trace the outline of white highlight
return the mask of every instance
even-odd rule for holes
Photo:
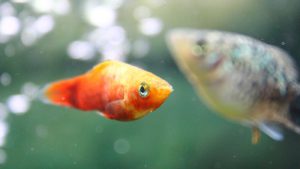
[[[68,53],[71,58],[81,60],[88,60],[92,59],[95,55],[95,50],[92,44],[86,41],[75,41],[71,43],[68,48]]]
[[[4,16],[4,18],[3,16],[1,20],[0,18],[0,34],[7,35],[9,36],[14,35],[18,33],[20,29],[20,22],[18,18],[14,16]]]
[[[13,0],[14,3],[27,3],[29,1],[27,0]]]
[[[52,12],[59,15],[64,15],[68,13],[70,11],[71,7],[69,0],[31,0],[31,2],[30,4],[36,12],[43,13],[48,13]]]
[[[114,144],[114,150],[119,154],[124,154],[128,153],[130,149],[130,145],[128,141],[125,139],[119,139],[115,141]]]
[[[7,123],[3,121],[0,121],[0,147],[2,147],[6,144],[5,143],[6,140],[5,140],[9,130]]]
[[[21,39],[22,43],[26,46],[30,46],[36,43],[37,40],[46,34],[53,30],[53,29],[55,25],[55,21],[52,15],[43,15],[36,19],[32,17],[30,17],[26,18],[25,23],[25,27],[22,32],[21,35]]]
[[[53,17],[50,15],[44,15],[40,17],[34,22],[34,29],[40,34],[45,34],[49,32],[53,29],[55,23]]]
[[[63,15],[64,15],[70,12],[71,8],[71,6],[69,0],[58,0],[54,5],[53,10],[56,14]]]
[[[148,41],[141,39],[134,41],[133,46],[132,52],[135,57],[140,58],[141,58],[147,55],[150,49],[150,45]]]
[[[103,27],[107,27],[112,25],[114,24],[116,19],[116,15],[117,15],[115,10],[109,7],[105,6],[96,6],[94,7],[90,6],[92,7],[87,7],[85,14],[87,19],[89,23],[95,26]]]
[[[43,13],[47,13],[51,12],[51,11],[53,8],[55,2],[53,1],[55,0],[32,0],[32,2],[30,3],[35,11],[38,12]]]
[[[141,19],[139,27],[139,29],[141,32],[142,33],[149,36],[153,36],[158,34],[162,31],[163,25],[162,21],[160,19],[156,18],[144,18],[146,19]]]
[[[0,82],[3,86],[7,86],[11,84],[11,77],[9,73],[4,72],[4,74],[3,72],[0,76]]]
[[[126,33],[124,29],[122,27],[118,26],[111,26],[113,27],[104,28],[100,28],[96,29],[88,34],[88,40],[95,45],[97,49],[99,49],[106,45],[119,45],[125,42],[126,40]]]
[[[0,3],[0,16],[4,17],[5,16],[10,16],[15,15],[15,10],[12,4],[8,2],[4,3],[1,5]]]
[[[105,46],[103,50],[102,49],[102,53],[103,55],[102,60],[119,60],[123,61],[125,60],[125,56],[124,58],[126,52],[123,48],[123,46],[115,45],[117,46]]]
[[[2,103],[0,103],[0,121],[4,121],[6,119],[7,115],[8,115],[7,110],[4,104]]]
[[[29,98],[25,95],[20,94],[18,95],[13,95],[8,98],[7,102],[7,106],[10,111],[15,114],[23,114],[27,112],[29,110],[30,106],[30,102]]]
[[[94,46],[98,51],[98,52],[102,54],[102,60],[114,59],[115,60],[124,60],[126,59],[125,55],[128,53],[129,49],[129,44],[126,37],[126,31],[120,26],[115,26],[117,25],[105,28],[100,28],[96,29],[90,33],[89,33],[87,37],[88,39]]]
[[[33,99],[37,97],[40,90],[39,91],[39,86],[31,82],[26,82],[22,87],[21,91],[22,93],[23,94],[27,96],[28,96],[29,99]]]
[[[26,46],[30,46],[36,43],[37,39],[38,39],[38,35],[35,31],[35,30],[30,27],[28,27],[24,29],[21,34],[21,39],[22,43]]]

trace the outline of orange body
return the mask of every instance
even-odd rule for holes
[[[73,78],[59,81],[51,84],[45,89],[45,96],[54,104],[76,108],[81,110],[88,111],[96,110],[101,112],[101,114],[108,118],[123,121],[135,120],[158,108],[168,97],[173,90],[171,85],[166,82],[166,81],[151,73],[141,69],[122,62],[114,61],[106,61],[99,64],[85,74],[77,76]]]

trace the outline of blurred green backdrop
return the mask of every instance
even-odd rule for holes
[[[107,169],[188,169],[201,168],[230,169],[234,168],[257,169],[293,169],[300,168],[300,136],[288,131],[284,141],[276,142],[264,135],[258,145],[251,145],[251,130],[229,121],[216,115],[204,106],[190,85],[177,68],[165,44],[164,35],[168,30],[177,27],[187,27],[203,29],[217,29],[245,34],[282,48],[289,52],[298,63],[300,36],[300,1],[294,0],[138,0],[88,0],[84,1],[74,0],[0,0],[0,169],[14,169],[29,168],[34,169],[83,168],[94,169],[98,168]],[[123,60],[142,67],[164,78],[172,84],[175,90],[171,96],[160,109],[137,121],[124,123],[105,119],[96,113],[85,113],[70,109],[45,104],[34,98],[39,89],[49,82],[83,73],[102,60],[111,58]]]

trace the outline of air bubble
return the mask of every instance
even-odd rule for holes
[[[0,76],[0,82],[3,86],[7,86],[11,84],[11,78],[10,74],[5,72],[6,73],[2,73]]]
[[[7,106],[10,111],[11,112],[15,114],[23,114],[27,112],[29,110],[30,106],[30,102],[29,98],[25,95],[21,94],[17,95],[13,95],[8,98],[7,102]]]
[[[162,21],[160,19],[156,18],[144,18],[146,19],[141,19],[140,22],[139,28],[142,33],[149,36],[153,36],[158,34],[162,31],[163,25]]]
[[[130,149],[130,145],[128,141],[125,139],[119,139],[115,141],[114,146],[114,150],[119,154],[124,154],[128,153]]]

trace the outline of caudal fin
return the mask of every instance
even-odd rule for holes
[[[63,80],[52,83],[46,86],[44,90],[44,95],[47,101],[54,104],[59,105],[71,107],[76,107],[77,101],[76,96],[79,78],[80,77],[78,77],[70,79],[64,80]]]

